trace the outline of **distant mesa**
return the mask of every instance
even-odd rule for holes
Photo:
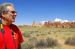
[[[31,25],[27,25],[23,24],[17,26],[21,27],[25,26],[36,27],[54,27],[67,28],[72,28],[70,27],[75,28],[75,21],[64,20],[57,18],[53,21],[43,21],[39,22],[33,21]]]
[[[32,22],[32,25],[30,26],[34,27],[38,26],[39,27],[45,26],[46,27],[61,27],[65,28],[66,27],[70,28],[71,27],[75,27],[75,21],[71,22],[67,20],[64,20],[57,18],[53,21],[43,21],[40,23],[34,22],[36,21]]]

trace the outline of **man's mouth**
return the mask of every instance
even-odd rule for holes
[[[14,19],[17,17],[15,16],[11,17]]]

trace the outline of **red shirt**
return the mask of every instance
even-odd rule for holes
[[[0,49],[5,49],[5,47],[8,49],[18,49],[18,44],[23,42],[22,34],[21,33],[17,26],[16,26],[12,24],[11,26],[4,25],[3,27],[4,29],[4,36],[2,36],[2,32],[0,32]],[[14,34],[13,36],[11,30],[12,29],[14,33]],[[10,29],[10,27],[11,27],[11,28]]]

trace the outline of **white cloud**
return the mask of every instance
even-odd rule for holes
[[[57,22],[61,22],[62,20],[63,19],[55,18],[55,20],[53,21]]]
[[[65,22],[70,22],[67,20],[62,20]]]
[[[42,21],[41,23],[42,25],[46,22],[49,22],[47,21]]]
[[[54,22],[59,22],[63,23],[66,22],[70,22],[68,20],[64,20],[57,18],[55,18]]]
[[[55,18],[54,22],[59,22],[63,23],[66,22],[70,22],[68,20],[64,20],[59,18]],[[43,25],[45,22],[49,22],[47,21],[41,21],[40,23]]]

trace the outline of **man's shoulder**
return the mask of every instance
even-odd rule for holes
[[[18,25],[12,24],[11,24],[12,29],[16,29],[18,30],[20,29],[16,26]]]
[[[11,27],[16,27],[17,29],[17,25],[13,24],[11,24]]]
[[[17,25],[13,24],[10,25],[13,26],[17,27]]]

